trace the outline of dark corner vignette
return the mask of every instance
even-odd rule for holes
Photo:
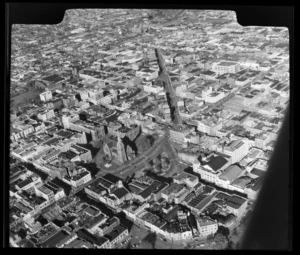
[[[35,187],[31,194],[37,194],[37,202],[40,196],[48,201],[58,201],[58,192],[64,193],[66,198],[69,196],[78,201],[82,200],[88,206],[79,205],[83,207],[79,209],[74,204],[74,213],[81,210],[85,212],[86,218],[82,218],[82,222],[87,221],[91,221],[90,225],[86,224],[80,228],[76,228],[76,240],[86,240],[86,248],[91,248],[90,242],[96,247],[109,248],[115,235],[108,232],[102,235],[93,233],[91,235],[92,224],[96,221],[103,221],[103,224],[111,224],[113,229],[120,232],[125,237],[120,242],[120,246],[133,249],[138,248],[145,242],[150,247],[155,247],[155,243],[162,245],[169,245],[167,249],[176,249],[176,241],[173,237],[169,239],[155,232],[157,226],[152,228],[140,243],[137,238],[129,233],[133,225],[141,223],[135,221],[136,215],[132,221],[131,214],[115,207],[116,203],[122,204],[126,200],[134,208],[139,206],[133,205],[129,200],[145,200],[142,194],[134,195],[130,193],[138,193],[142,185],[150,189],[143,193],[151,192],[158,206],[150,206],[149,214],[151,217],[144,216],[143,220],[151,222],[150,218],[154,217],[157,224],[163,224],[158,219],[169,223],[164,217],[172,212],[176,215],[180,230],[185,228],[185,222],[191,230],[192,235],[194,236],[193,228],[201,229],[202,224],[206,224],[205,220],[201,220],[194,216],[185,208],[192,208],[200,206],[200,202],[192,199],[187,202],[181,208],[181,203],[179,199],[171,198],[167,195],[160,195],[171,186],[175,189],[181,189],[176,184],[181,185],[188,190],[189,185],[193,186],[193,193],[199,200],[204,199],[198,193],[192,184],[183,184],[177,175],[169,175],[167,169],[165,175],[157,174],[163,172],[164,166],[166,169],[172,164],[174,157],[179,163],[178,154],[182,157],[184,149],[177,145],[181,140],[180,135],[186,127],[192,128],[192,121],[182,118],[184,115],[180,107],[184,108],[187,115],[192,104],[186,100],[181,100],[174,88],[174,83],[176,83],[176,69],[169,69],[175,62],[176,55],[169,59],[168,50],[162,49],[156,49],[147,55],[147,63],[150,63],[150,71],[152,64],[157,66],[157,80],[153,80],[152,84],[148,85],[148,78],[141,78],[142,85],[150,91],[153,85],[162,87],[165,94],[165,102],[155,95],[150,95],[151,103],[144,95],[145,89],[135,91],[128,89],[124,90],[118,82],[119,88],[114,93],[112,87],[114,83],[103,83],[103,88],[107,85],[107,89],[103,89],[101,97],[107,97],[111,96],[111,104],[117,107],[106,108],[106,103],[101,104],[95,103],[98,99],[95,91],[95,96],[86,95],[82,92],[78,92],[71,100],[61,99],[61,105],[57,107],[58,103],[51,102],[59,99],[60,91],[70,85],[73,91],[76,85],[71,84],[83,84],[82,80],[86,81],[88,76],[94,75],[89,69],[93,62],[97,62],[96,57],[91,55],[91,60],[85,59],[83,54],[79,57],[74,56],[80,52],[76,51],[69,54],[72,58],[71,72],[65,77],[49,73],[45,80],[31,83],[34,88],[41,86],[49,86],[57,83],[60,84],[59,78],[64,80],[55,92],[48,95],[47,93],[39,98],[37,104],[43,106],[48,102],[53,104],[54,109],[52,118],[57,118],[54,116],[61,116],[56,125],[49,125],[49,127],[56,127],[52,130],[45,132],[49,140],[50,147],[57,148],[51,145],[55,138],[65,140],[69,137],[75,137],[79,141],[71,148],[74,154],[64,151],[57,156],[67,159],[58,163],[60,168],[64,168],[64,174],[68,177],[64,177],[61,172],[49,177],[45,175],[45,171],[30,163],[22,161],[21,167],[14,163],[19,170],[27,169],[40,178],[43,184],[41,189]],[[290,208],[292,203],[291,198],[292,174],[290,170],[292,166],[291,159],[292,150],[291,147],[292,128],[290,124],[292,120],[293,116],[292,110],[293,106],[293,94],[291,93],[290,99],[283,122],[281,130],[278,135],[272,156],[268,165],[269,168],[265,177],[263,185],[255,203],[253,214],[249,218],[248,226],[236,247],[237,249],[272,250],[284,250],[291,249],[291,219],[292,217]],[[29,3],[25,4],[21,3],[9,3],[6,13],[8,17],[6,20],[6,62],[5,66],[6,74],[5,91],[4,95],[5,127],[7,134],[5,133],[5,169],[10,169],[11,162],[10,147],[10,118],[11,114],[10,109],[11,79],[10,57],[11,51],[11,26],[14,24],[32,24],[59,25],[65,22],[67,12],[78,9],[98,9],[96,8],[118,9],[118,4],[106,4],[101,5],[87,4],[46,3],[42,4]],[[234,11],[238,24],[244,27],[252,26],[288,28],[289,39],[290,69],[289,68],[290,90],[292,92],[294,88],[293,79],[293,43],[294,33],[293,20],[294,16],[292,8],[287,6],[240,6],[228,5],[220,6],[210,5],[200,6],[190,5],[190,9],[209,10],[216,11],[221,10]],[[118,102],[126,101],[127,97],[129,101],[134,98],[133,104],[141,104],[140,108],[134,108],[134,110],[141,109],[147,111],[152,107],[152,102],[158,99],[159,105],[164,110],[155,117],[151,114],[151,122],[156,124],[156,131],[160,130],[163,135],[157,132],[157,136],[149,133],[151,129],[147,130],[148,134],[144,133],[143,128],[138,126],[133,128],[133,124],[121,123],[117,133],[108,123],[113,122],[121,115],[124,105],[117,105]],[[182,171],[177,170],[182,174],[201,180],[205,194],[208,197],[213,195],[215,191],[221,192],[217,184],[213,184],[205,179],[202,172],[196,173],[191,166],[195,169],[199,165],[209,165],[209,156],[213,159],[219,157],[216,161],[218,163],[211,163],[212,169],[223,160],[229,161],[227,157],[222,155],[225,145],[220,150],[216,149],[209,154],[201,150],[201,156],[198,157],[199,163],[190,162],[188,165],[192,168],[187,168]],[[89,107],[93,108],[94,120],[85,114],[78,114],[78,122],[86,122],[91,123],[96,126],[91,132],[86,129],[82,129],[74,128],[69,120],[73,117],[61,117],[67,113],[60,109],[78,106],[78,102],[88,102]],[[11,174],[5,171],[5,192],[6,196],[4,200],[5,205],[5,220],[6,230],[5,246],[9,247],[9,209],[10,205],[9,200],[10,178]],[[116,72],[120,69],[114,69],[106,63],[112,63],[115,54],[113,48],[119,48],[112,43],[105,46],[102,50],[103,59],[105,55],[105,51],[112,52],[112,57],[99,65],[97,70],[101,70],[97,77],[100,77],[109,72]],[[228,226],[224,224],[218,228],[214,249],[218,246],[222,249],[232,249],[232,243],[228,242],[229,238]],[[133,174],[123,177],[121,169],[116,176],[103,169],[120,168],[123,164],[130,168],[136,168],[145,167],[153,170],[141,175]],[[144,165],[129,162],[136,162],[138,157],[144,153],[148,153],[151,147],[156,154],[160,149],[155,148],[156,144],[161,144],[165,154],[160,154],[159,159],[147,161],[146,156],[139,159]],[[242,204],[245,199],[239,191],[231,193],[231,198],[226,200],[225,196],[219,199],[227,206],[229,202],[238,204]],[[72,232],[60,226],[62,233],[57,230],[49,222],[49,231],[58,231],[54,236],[61,239],[67,238],[67,234]],[[73,187],[72,181],[77,178],[76,175],[91,175],[83,186]],[[200,241],[194,245],[185,244],[185,249],[210,249],[206,245],[205,241]],[[133,23],[134,28],[131,33],[138,33],[141,31],[146,35],[152,33],[151,28],[138,26]],[[148,77],[147,71],[144,72],[140,70],[149,70],[149,66],[144,67],[144,63],[140,66],[138,63],[135,71],[140,71],[141,77]],[[155,10],[153,5],[136,5],[132,4],[129,9],[150,9]],[[48,214],[44,213],[38,221],[43,225],[45,219],[50,222],[47,218],[51,214],[55,215],[55,209]],[[71,164],[65,163],[76,154],[79,155],[79,163]],[[232,165],[237,168],[233,170],[232,166],[228,165],[229,170],[233,172],[244,168],[238,162]],[[191,138],[183,138],[188,147],[193,143],[193,137],[194,133],[190,133]],[[155,15],[164,15],[154,13],[143,15],[141,19],[152,18],[156,19]],[[206,80],[210,73],[199,74],[202,71],[195,71],[202,80]],[[123,30],[116,27],[117,35],[123,38],[126,34]],[[196,126],[195,133],[198,137],[208,136],[204,131],[199,132]],[[213,221],[220,221],[221,217],[217,218],[209,218],[207,225],[213,225]],[[72,30],[76,30],[71,36],[77,41],[75,34],[83,33],[72,26]],[[48,116],[43,117],[41,112],[39,118],[43,123],[47,123]],[[100,198],[89,185],[96,185],[92,187],[102,194],[104,198]],[[157,7],[157,13],[159,13],[159,9],[169,9],[168,4]],[[163,116],[167,119],[169,124],[163,123],[157,120]],[[32,142],[28,142],[17,145],[21,148],[28,146]],[[177,228],[175,223],[170,223],[170,232]],[[174,5],[171,9],[189,9],[188,5],[183,8],[179,5],[178,8]],[[133,182],[138,183],[138,178],[142,178],[143,182],[134,187]],[[100,119],[105,117],[105,124],[98,126]],[[37,144],[47,142],[40,137],[41,140],[33,141]],[[162,216],[156,212],[160,210],[155,207],[161,207],[163,211]],[[49,59],[43,52],[39,57],[44,59]],[[191,209],[196,211],[197,216],[203,216],[198,209]],[[151,190],[160,190],[159,197]],[[227,241],[230,245],[224,247],[220,244]],[[94,55],[99,54],[97,48],[93,48]],[[32,247],[32,241],[28,241],[25,245]],[[47,238],[40,247],[46,247]],[[167,202],[159,203],[162,196]],[[70,215],[73,213],[72,209],[66,209]],[[194,207],[188,203],[193,200],[195,204]],[[62,210],[58,211],[63,215],[68,215]],[[143,104],[150,105],[149,108],[143,107]],[[277,196],[277,203],[274,202],[274,196]],[[109,17],[110,13],[108,12],[103,14]],[[99,156],[99,162],[93,159]],[[277,189],[278,186],[283,186],[282,190]],[[49,238],[49,243],[56,241]],[[17,112],[23,113],[20,107]],[[208,58],[216,57],[208,54]],[[91,156],[81,156],[85,153]],[[88,70],[83,74],[82,69]],[[64,37],[62,33],[57,36]],[[146,40],[140,44],[145,45]],[[28,195],[23,195],[26,200]],[[60,247],[62,247],[67,244],[63,243]],[[31,224],[29,228],[35,228]],[[263,225],[264,231],[260,230]],[[121,9],[126,8],[125,4]],[[22,181],[27,180],[26,176]],[[117,15],[115,19],[120,19]],[[86,84],[81,87],[86,88]],[[18,151],[16,147],[13,151]],[[96,181],[100,183],[98,187]],[[274,221],[278,222],[274,226]],[[20,235],[23,237],[22,230]],[[61,48],[62,53],[65,50]],[[222,154],[221,158],[218,153]],[[48,191],[51,195],[46,194]],[[173,22],[173,20],[169,21],[165,22]],[[194,77],[190,75],[186,77]],[[126,46],[129,48],[133,46]],[[230,141],[230,135],[228,139]]]

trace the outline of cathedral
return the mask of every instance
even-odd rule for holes
[[[125,144],[119,134],[117,137],[113,136],[105,137],[103,144],[103,152],[104,157],[103,157],[106,162],[113,162],[118,165],[121,165],[127,161],[129,161],[135,158],[135,152],[128,144],[125,148]]]

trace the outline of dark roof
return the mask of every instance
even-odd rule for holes
[[[30,179],[24,179],[26,180],[20,182],[15,186],[19,186],[17,187],[22,188],[31,183],[33,181]]]
[[[140,193],[140,195],[144,198],[146,198],[153,193],[160,187],[161,183],[157,181],[154,181],[150,186]]]
[[[122,187],[123,188],[119,188],[117,189],[113,192],[111,193],[114,195],[118,198],[119,198],[119,199],[123,197],[129,193],[129,191]]]
[[[119,226],[115,227],[112,231],[105,235],[105,237],[109,239],[111,241],[112,241],[127,229],[126,227],[121,224]]]
[[[46,241],[43,243],[41,245],[42,248],[54,248],[56,247],[56,243],[57,245],[62,239],[66,238],[69,234],[68,235],[65,231],[61,230]]]
[[[103,237],[96,236],[91,233],[85,229],[83,228],[84,229],[80,229],[77,233],[79,237],[90,242],[99,246],[100,246],[108,240],[107,238]]]
[[[99,210],[94,207],[90,206],[88,207],[87,207],[84,211],[89,214],[93,216],[97,215],[99,212]]]
[[[220,192],[214,197],[222,200],[228,200],[230,197],[230,195]]]
[[[101,178],[103,178],[115,184],[120,180],[122,181],[122,179],[112,174],[109,173],[105,175]]]
[[[224,215],[217,213],[218,214],[214,214],[211,216],[214,220],[215,219],[219,222],[223,224],[225,224],[233,220],[236,217],[232,214]]]
[[[190,214],[187,218],[189,222],[192,227],[197,229],[198,227],[197,228],[197,223],[194,215],[192,214]]]
[[[261,177],[259,177],[255,179],[249,184],[248,183],[248,188],[250,188],[255,191],[258,191],[261,187],[262,186],[265,175]]]
[[[96,217],[92,219],[94,220],[89,221],[86,225],[87,228],[91,228],[93,227],[100,222],[105,218],[105,215],[103,214],[101,214]]]
[[[256,168],[255,168],[249,173],[256,175],[260,177],[264,176],[266,172]]]
[[[246,201],[246,200],[240,197],[234,195],[227,201],[226,205],[236,209],[240,208]]]
[[[169,221],[174,218],[175,215],[176,217],[178,210],[180,210],[180,206],[178,205],[176,205],[169,213],[165,215],[164,220]]]
[[[220,155],[216,155],[218,156],[215,156],[206,164],[210,167],[215,171],[216,171],[223,167],[228,161],[227,159]]]

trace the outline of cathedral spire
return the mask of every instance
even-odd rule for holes
[[[123,163],[128,160],[127,157],[124,144],[121,138],[119,133],[118,132],[117,139],[118,139],[117,142],[117,147],[118,161],[121,163]]]

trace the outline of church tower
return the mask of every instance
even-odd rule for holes
[[[124,144],[119,134],[118,133],[117,149],[117,153],[118,157],[117,159],[121,164],[125,162],[126,160],[127,162],[127,158],[125,149]]]

